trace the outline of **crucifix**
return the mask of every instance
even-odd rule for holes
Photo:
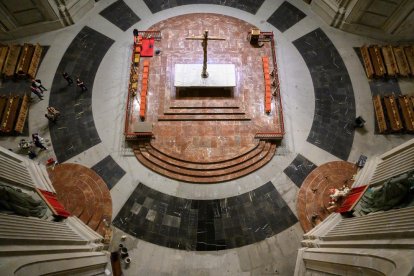
[[[208,30],[205,30],[203,35],[201,36],[196,36],[188,37],[185,39],[190,40],[202,40],[203,53],[204,53],[202,73],[201,74],[202,78],[206,78],[208,77],[207,66],[207,48],[208,40],[225,40],[225,38],[215,37],[209,37],[208,34]]]

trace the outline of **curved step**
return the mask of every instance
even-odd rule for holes
[[[252,172],[258,169],[263,166],[271,160],[276,150],[276,145],[272,143],[266,143],[270,145],[267,149],[267,151],[263,151],[260,159],[250,162],[246,162],[243,167],[238,169],[234,171],[229,171],[228,173],[222,172],[218,175],[214,176],[202,174],[196,176],[183,174],[176,170],[170,170],[159,165],[146,158],[149,157],[144,155],[139,151],[137,149],[136,153],[137,159],[144,165],[148,168],[160,174],[173,179],[193,183],[215,183],[227,181],[239,178]],[[199,173],[204,173],[207,171],[202,171]]]
[[[175,156],[179,153],[173,152],[166,152],[156,147],[151,143],[150,144],[151,148],[152,148],[161,154],[166,156],[171,159],[184,162],[184,163],[199,164],[212,164],[223,163],[231,161],[239,158],[246,155],[247,154],[252,151],[259,146],[260,142],[261,141],[258,142],[252,146],[247,148],[243,151],[239,151],[239,154],[229,157],[230,158],[217,159],[213,161],[192,161]]]
[[[49,170],[49,174],[54,187],[57,193],[57,197],[62,204],[72,215],[76,216],[92,229],[104,236],[105,230],[103,219],[111,221],[112,211],[112,202],[109,190],[102,178],[89,168],[76,164],[70,164],[66,163],[57,165],[54,170]]]
[[[177,159],[165,154],[152,146],[151,144],[145,144],[140,146],[145,147],[148,152],[156,158],[168,164],[181,168],[193,170],[214,170],[226,168],[234,166],[251,158],[259,154],[263,149],[265,145],[265,141],[260,141],[255,147],[248,151],[231,159],[226,160],[217,162],[205,163],[199,163]]]
[[[194,170],[190,168],[183,167],[178,167],[170,164],[161,159],[156,158],[147,151],[142,151],[140,152],[146,159],[152,163],[162,167],[167,170],[173,172],[188,176],[207,177],[213,177],[220,176],[237,172],[241,170],[247,166],[249,166],[261,160],[266,154],[270,148],[270,143],[265,143],[264,147],[255,155],[250,158],[243,161],[235,164],[231,166],[217,167],[213,169],[202,169]]]

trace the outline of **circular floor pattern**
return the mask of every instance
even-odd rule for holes
[[[84,166],[76,164],[67,163],[60,164],[48,170],[49,176],[56,191],[58,199],[71,214],[76,216],[95,231],[104,236],[106,230],[106,226],[103,220],[111,221],[112,213],[112,202],[110,192],[102,178],[94,171]]]
[[[329,189],[334,188],[341,188],[344,186],[351,187],[353,183],[352,177],[357,173],[357,167],[352,163],[341,161],[334,161],[322,165],[313,170],[305,179],[299,191],[297,201],[297,211],[299,220],[304,231],[306,233],[323,220],[331,213],[327,208],[329,207],[330,195]]]

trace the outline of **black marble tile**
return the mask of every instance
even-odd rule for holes
[[[109,154],[108,156],[103,159],[92,167],[91,169],[95,171],[105,182],[109,189],[112,189],[117,183],[125,174],[126,173],[113,159]],[[150,208],[150,207],[144,205],[145,207]]]
[[[283,32],[290,28],[301,20],[306,17],[306,14],[291,4],[289,2],[285,1],[279,7],[269,18],[267,21],[281,32]]]
[[[77,35],[68,47],[61,60],[52,83],[49,105],[54,107],[61,111],[61,115],[56,124],[50,124],[49,127],[52,141],[56,156],[59,162],[63,162],[80,153],[101,142],[101,140],[95,128],[91,106],[93,85],[95,76],[102,59],[114,41],[102,34],[86,26]],[[62,78],[62,72],[68,72],[74,80],[77,75],[83,80],[88,88],[86,92],[81,92],[75,85],[67,86],[67,82]]]
[[[153,14],[160,11],[178,6],[192,4],[215,4],[220,5],[227,6],[245,11],[250,13],[255,14],[262,4],[263,4],[264,0],[170,0],[144,0],[144,1]],[[199,12],[204,12],[201,8]],[[198,12],[195,9],[194,12]]]
[[[173,197],[151,189],[143,184],[139,184],[113,221],[114,226],[136,237],[155,244],[176,249],[198,251],[214,251],[235,248],[258,242],[277,234],[295,224],[297,219],[272,183],[268,182],[257,189],[239,196],[215,200],[195,200]]]
[[[285,174],[300,188],[303,182],[310,172],[314,170],[317,166],[300,154],[298,154],[294,160],[291,163],[284,171]]]
[[[312,126],[307,141],[343,160],[347,160],[353,143],[354,135],[353,123],[356,117],[354,93],[351,81],[346,67],[339,53],[331,41],[322,30],[318,28],[293,42],[305,61],[309,69],[313,83],[315,96],[315,111]]]
[[[100,12],[101,17],[102,16],[122,30],[125,31],[135,24],[141,20],[132,10],[126,3],[121,0],[118,0]]]

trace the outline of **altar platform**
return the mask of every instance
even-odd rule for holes
[[[162,49],[162,54],[151,58],[142,58],[138,73],[140,84],[143,70],[142,63],[148,59],[151,63],[149,70],[148,87],[146,98],[146,116],[144,121],[152,124],[152,139],[136,141],[132,146],[137,159],[144,165],[153,171],[176,180],[195,183],[214,183],[228,181],[250,173],[260,168],[272,159],[277,149],[277,144],[272,141],[256,137],[258,133],[283,133],[282,107],[277,99],[272,97],[272,109],[270,113],[264,111],[265,85],[262,57],[267,55],[272,61],[272,50],[270,42],[259,48],[252,47],[246,39],[247,33],[253,26],[243,21],[222,15],[212,14],[189,14],[170,18],[153,26],[148,30],[162,30],[162,40],[156,42],[154,47]],[[180,86],[193,85],[183,78],[180,84],[176,82],[177,73],[176,64],[195,64],[201,66],[203,59],[203,50],[199,43],[192,41],[186,41],[185,37],[202,33],[206,28],[213,34],[232,39],[218,42],[209,42],[208,47],[209,54],[207,71],[211,74],[213,64],[226,64],[234,66],[234,84],[232,78],[226,85],[235,87],[193,87],[185,90]],[[130,130],[139,120],[140,88],[131,106],[131,118],[125,123],[130,125]],[[196,75],[201,78],[201,68],[193,68]]]
[[[236,73],[234,64],[208,64],[207,69],[209,75],[207,78],[203,78],[201,75],[203,64],[175,64],[174,71],[175,77],[174,82],[174,86],[178,88],[205,87],[205,88],[218,87],[222,88],[229,87],[236,87]]]

